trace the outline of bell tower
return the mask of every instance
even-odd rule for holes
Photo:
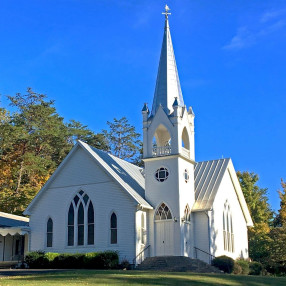
[[[165,23],[163,39],[152,109],[145,104],[142,110],[143,122],[143,158],[145,165],[145,198],[154,206],[155,210],[153,215],[149,219],[154,222],[154,227],[149,230],[150,236],[150,240],[154,256],[169,255],[179,255],[191,256],[191,249],[186,248],[186,240],[187,232],[185,226],[186,208],[190,218],[190,210],[194,203],[194,166],[195,162],[194,141],[194,114],[192,108],[187,109],[184,103],[175,58],[171,37],[168,16],[170,15],[168,6],[166,5],[164,14],[165,16]]]

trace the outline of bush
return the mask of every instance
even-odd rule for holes
[[[232,273],[234,266],[234,260],[232,258],[225,256],[220,256],[215,258],[214,258],[212,262],[212,265],[218,268],[226,273]]]
[[[56,256],[52,262],[51,264],[54,268],[63,269],[79,269],[84,268],[84,254],[61,254],[57,256]]]
[[[246,260],[242,259],[238,259],[237,261],[236,259],[236,263],[240,266],[242,270],[241,274],[248,275],[249,273],[249,262]]]
[[[108,251],[96,253],[97,252],[82,254],[69,254],[65,253],[61,254],[55,253],[46,253],[39,251],[31,252],[26,255],[25,262],[28,264],[30,268],[45,268],[68,269],[79,269],[83,268],[98,269],[113,269],[118,268],[119,258],[117,252],[113,251]]]
[[[250,269],[249,274],[252,275],[262,275],[263,269],[263,267],[261,263],[257,262],[250,262],[249,267]]]
[[[25,264],[26,262],[29,266],[29,268],[37,268],[35,269],[44,268],[48,268],[49,266],[49,262],[48,258],[45,257],[45,253],[41,251],[34,251],[32,252],[28,252],[25,257]]]
[[[234,267],[232,273],[238,275],[242,273],[242,269],[240,265],[235,261],[234,263]]]

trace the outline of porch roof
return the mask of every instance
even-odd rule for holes
[[[30,231],[30,227],[26,226],[20,226],[16,227],[0,227],[0,235],[5,236],[7,236],[9,233],[12,237],[13,236],[17,234],[22,235],[28,234]]]

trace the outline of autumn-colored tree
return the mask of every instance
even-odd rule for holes
[[[72,147],[75,139],[87,139],[88,143],[93,143],[98,148],[108,149],[106,143],[102,135],[97,135],[92,132],[86,127],[75,121],[65,124],[63,118],[59,116],[52,100],[48,100],[46,96],[42,94],[36,93],[29,87],[27,93],[23,95],[19,93],[14,96],[8,96],[9,100],[14,112],[10,113],[4,108],[0,108],[0,210],[6,212],[20,214],[35,195],[40,189],[64,158]]]

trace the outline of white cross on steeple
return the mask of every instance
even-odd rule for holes
[[[170,15],[172,14],[167,12],[170,10],[170,9],[166,3],[165,8],[165,12],[162,12],[163,16],[164,14],[165,16],[166,21],[168,19],[168,15]]]

